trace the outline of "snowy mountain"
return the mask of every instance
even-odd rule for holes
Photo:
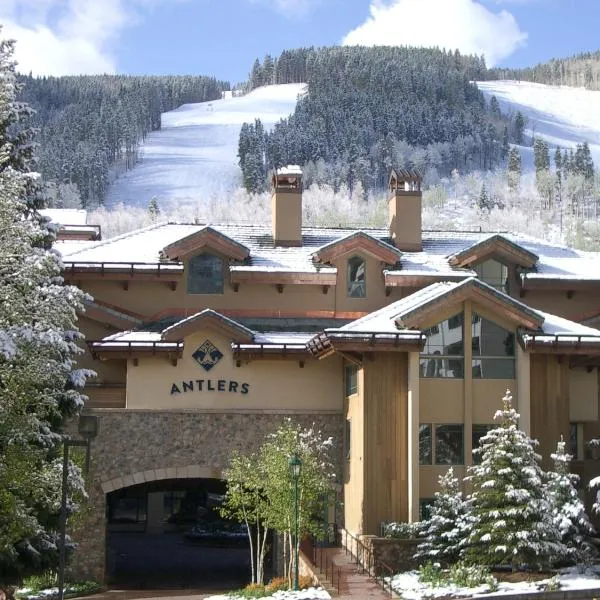
[[[298,96],[305,90],[305,84],[286,84],[261,87],[242,97],[232,97],[230,93],[220,100],[195,104],[186,104],[162,115],[162,129],[148,135],[143,146],[141,162],[132,170],[119,177],[110,187],[106,201],[107,208],[122,203],[127,205],[146,207],[152,198],[156,198],[161,207],[167,207],[173,203],[179,205],[190,204],[228,194],[240,184],[240,171],[237,165],[237,148],[240,129],[243,122],[252,122],[258,117],[267,128],[294,111]]]
[[[544,138],[549,144],[553,155],[552,149],[557,146],[564,148],[572,147],[587,140],[596,165],[600,165],[600,91],[592,91],[581,88],[562,86],[553,86],[528,82],[506,81],[476,82],[488,101],[495,94],[503,112],[516,114],[519,110],[527,120],[526,129],[527,138],[533,135]],[[533,149],[529,147],[520,147],[524,168],[533,168]]]

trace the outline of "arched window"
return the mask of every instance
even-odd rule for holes
[[[188,263],[187,286],[188,293],[193,294],[222,294],[224,285],[223,268],[223,262],[222,258],[216,255],[206,252],[195,256],[190,259]]]
[[[360,298],[366,297],[366,267],[365,262],[360,256],[352,256],[347,263],[347,293],[349,297]]]

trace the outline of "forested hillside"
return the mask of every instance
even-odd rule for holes
[[[20,78],[23,88],[20,98],[36,110],[32,123],[39,129],[38,168],[51,187],[54,204],[58,206],[72,202],[79,192],[83,206],[95,206],[103,202],[112,175],[115,171],[132,169],[139,157],[141,143],[148,132],[160,129],[162,112],[171,110],[185,103],[201,102],[220,98],[223,90],[229,89],[229,84],[206,76],[167,76],[161,77],[113,76],[54,77],[36,78],[25,76]]]
[[[277,61],[267,56],[262,63],[256,62],[250,74],[249,87],[275,81],[286,82],[305,78],[309,91],[298,103],[295,113],[275,126],[272,132],[265,131],[260,122],[245,125],[240,133],[239,162],[243,172],[245,188],[253,192],[264,188],[267,173],[271,168],[290,163],[303,165],[306,183],[346,184],[351,191],[359,183],[365,191],[385,186],[390,166],[399,164],[416,167],[424,173],[448,174],[453,170],[491,169],[507,156],[510,141],[519,134],[493,101],[488,106],[472,80],[485,78],[486,68],[482,58],[434,49],[399,47],[334,47],[286,52]]]
[[[554,59],[530,68],[516,69],[497,68],[487,71],[486,79],[490,80],[503,79],[519,80],[552,85],[563,85],[577,87],[584,87],[591,90],[600,90],[600,51],[583,53],[569,58]]]

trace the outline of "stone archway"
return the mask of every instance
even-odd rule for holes
[[[223,470],[201,466],[196,464],[182,467],[172,467],[152,469],[141,471],[104,481],[100,484],[103,492],[107,494],[119,489],[150,482],[162,480],[175,479],[189,479],[193,478],[208,479],[224,479]]]

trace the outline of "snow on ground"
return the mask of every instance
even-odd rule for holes
[[[530,138],[533,134],[548,140],[553,158],[553,149],[557,146],[568,148],[587,141],[595,163],[600,164],[600,92],[565,86],[553,86],[528,82],[505,80],[475,82],[488,101],[492,95],[496,96],[502,112],[516,114],[519,110],[526,119],[526,135]],[[531,147],[519,147],[524,168],[533,169],[533,151]]]
[[[329,600],[331,597],[328,592],[321,588],[308,588],[308,589],[297,591],[277,591],[272,595],[257,599],[258,600]],[[240,599],[241,596],[221,595],[207,597],[207,600],[233,600]]]
[[[483,585],[473,588],[462,588],[451,584],[444,586],[431,587],[427,584],[420,582],[417,570],[395,575],[392,580],[392,585],[395,591],[406,600],[417,600],[447,597],[479,597],[483,595],[509,595],[529,593],[545,590],[548,584],[554,583],[548,579],[532,582],[521,582],[517,583],[499,582],[497,590],[491,592],[488,585]],[[576,567],[565,569],[561,569],[559,575],[561,591],[589,589],[597,592],[600,588],[600,574],[599,567],[590,568],[580,573]]]
[[[222,99],[203,103],[187,104],[162,115],[162,130],[148,134],[142,149],[142,160],[134,169],[122,175],[110,186],[106,201],[107,208],[122,203],[128,205],[146,207],[152,198],[156,198],[161,208],[172,204],[197,204],[214,197],[223,197],[239,186],[241,173],[237,164],[237,151],[239,132],[244,122],[252,122],[258,117],[267,128],[294,111],[298,95],[304,92],[305,84],[286,84],[257,88],[245,96],[237,97],[227,95]]]

